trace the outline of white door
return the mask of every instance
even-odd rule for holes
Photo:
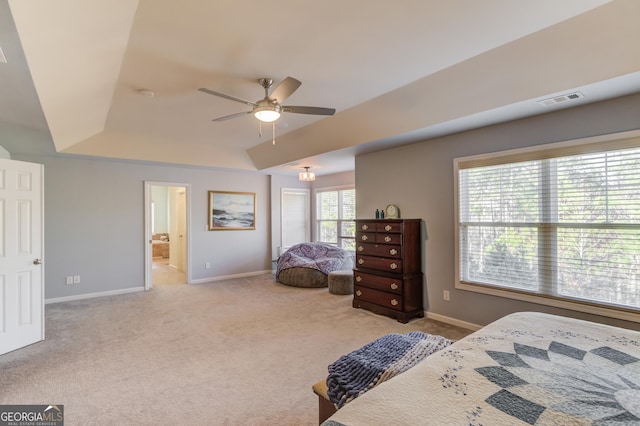
[[[169,215],[170,243],[170,265],[174,267],[179,271],[186,272],[186,217],[186,203],[185,199],[186,187],[169,187],[169,197],[170,211]]]
[[[42,263],[44,247],[43,242],[43,165],[4,159],[0,159],[0,355],[39,341],[44,340],[44,273]]]

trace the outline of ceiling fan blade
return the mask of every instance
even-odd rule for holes
[[[217,118],[212,120],[212,121],[216,122],[225,121],[243,116],[247,115],[252,113],[252,111],[245,111],[247,112],[242,112],[229,115]]]
[[[275,88],[270,97],[270,98],[274,99],[279,103],[281,103],[294,93],[302,83],[298,80],[291,77],[287,77]]]
[[[254,106],[257,105],[253,102],[247,100],[232,96],[224,94],[205,88],[199,88],[198,90],[205,93],[224,98],[230,100],[246,104],[250,106]]]
[[[282,106],[283,111],[288,112],[301,114],[324,115],[334,115],[336,110],[333,108],[316,107],[302,106]]]

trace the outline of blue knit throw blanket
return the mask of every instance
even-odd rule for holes
[[[404,334],[388,334],[340,358],[328,367],[329,374],[326,381],[328,389],[327,393],[331,402],[338,408],[379,384],[409,369],[431,354],[444,348],[454,342],[441,336],[436,336],[417,331]]]

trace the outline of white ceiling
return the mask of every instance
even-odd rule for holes
[[[261,4],[247,0],[55,0],[0,0],[0,44],[8,63],[0,63],[0,143],[11,152],[99,156],[135,160],[280,173],[296,173],[308,165],[319,175],[353,169],[353,158],[357,154],[594,101],[640,91],[639,2],[634,0],[413,0],[383,1],[327,0],[320,2],[274,0]],[[256,81],[261,77],[274,78],[274,86],[289,75],[303,82],[285,104],[336,107],[337,115],[326,117],[285,113],[275,126],[276,142],[272,144],[272,125],[263,125],[260,137],[258,121],[251,115],[224,122],[211,122],[214,118],[250,109],[245,105],[197,91],[203,87],[253,101],[263,98],[263,90]],[[546,108],[535,101],[579,90],[585,98]],[[141,96],[140,89],[153,90],[155,97]]]

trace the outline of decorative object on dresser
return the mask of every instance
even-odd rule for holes
[[[392,204],[389,204],[385,209],[385,217],[388,219],[399,219],[400,217],[400,213],[399,209],[396,205]]]
[[[354,269],[354,292],[353,307],[366,309],[376,313],[390,316],[405,324],[412,318],[424,316],[423,305],[423,275],[421,267],[421,219],[370,219],[372,220],[356,220],[356,265]]]

